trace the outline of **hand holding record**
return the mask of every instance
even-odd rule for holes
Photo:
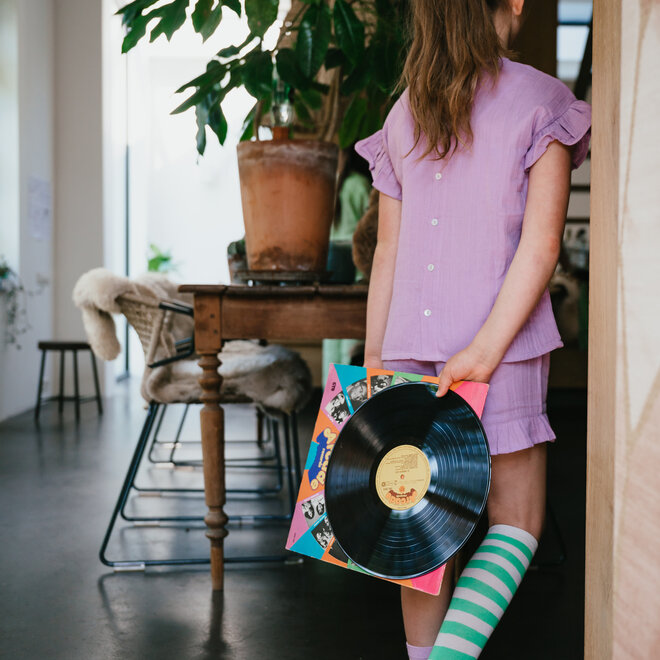
[[[420,382],[395,385],[375,394],[354,413],[340,433],[328,466],[325,496],[328,515],[336,540],[353,562],[370,573],[381,577],[401,579],[421,576],[442,565],[458,551],[470,536],[485,506],[490,482],[490,457],[483,428],[472,408],[458,395],[451,391],[441,398],[436,397],[437,386]]]
[[[469,346],[450,357],[439,374],[437,396],[441,397],[445,395],[452,384],[463,380],[484,383],[488,383],[493,373],[500,361],[501,357],[494,359],[489,355],[477,350],[471,343]]]

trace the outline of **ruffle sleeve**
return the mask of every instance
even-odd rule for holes
[[[356,152],[368,162],[373,181],[373,187],[387,195],[398,200],[402,200],[402,192],[400,183],[396,176],[386,143],[386,132],[382,129],[364,139],[359,141],[355,145]]]
[[[587,156],[590,138],[591,116],[591,106],[583,101],[573,100],[567,108],[558,116],[553,117],[552,120],[534,134],[531,145],[525,156],[524,165],[525,171],[529,170],[534,163],[540,158],[552,141],[557,140],[568,146],[573,146],[571,162],[572,169],[579,167]]]

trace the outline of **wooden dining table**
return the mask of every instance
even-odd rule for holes
[[[220,364],[218,355],[226,339],[303,340],[331,338],[363,339],[365,335],[367,290],[367,285],[306,284],[302,285],[190,285],[181,285],[179,291],[194,295],[194,325],[195,347],[200,358],[198,363],[202,370],[199,379],[203,392],[201,399],[203,406],[200,413],[206,514],[207,536],[210,540],[211,577],[213,590],[222,590],[224,575],[223,542],[228,533],[226,526],[228,518],[223,509],[226,499],[225,485],[224,418],[220,392],[222,379],[218,371]]]

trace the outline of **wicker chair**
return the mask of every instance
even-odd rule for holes
[[[193,311],[190,305],[175,299],[157,297],[164,292],[152,283],[130,282],[126,279],[127,287],[103,309],[90,303],[89,297],[74,293],[74,299],[83,310],[90,343],[97,354],[104,359],[116,355],[115,351],[108,352],[95,340],[95,333],[90,331],[89,314],[121,313],[138,335],[144,352],[146,365],[141,384],[141,393],[147,404],[146,418],[100,549],[100,558],[103,563],[118,569],[134,569],[155,565],[200,564],[209,562],[208,557],[195,559],[185,558],[112,560],[105,555],[118,517],[135,524],[177,525],[203,520],[203,512],[193,516],[130,516],[125,509],[132,493],[153,494],[181,494],[202,491],[198,488],[155,488],[135,485],[136,477],[151,439],[151,446],[147,455],[153,463],[174,469],[179,466],[201,465],[201,461],[177,461],[174,454],[181,445],[180,436],[188,406],[198,402],[201,392],[195,360],[192,317]],[[256,365],[267,362],[269,370],[275,368],[280,360],[285,380],[290,378],[290,389],[297,392],[297,399],[288,401],[285,409],[276,409],[282,400],[265,390],[255,390],[250,384],[263,381],[257,365],[251,374],[242,367],[226,374],[221,393],[223,404],[238,403],[256,403],[257,417],[257,442],[261,450],[269,443],[273,447],[269,454],[262,454],[257,458],[238,458],[228,461],[228,465],[237,469],[247,467],[275,471],[278,483],[272,488],[227,489],[227,493],[263,497],[275,495],[283,490],[283,475],[286,475],[290,512],[295,502],[294,479],[299,483],[301,474],[298,450],[296,410],[304,405],[306,397],[301,394],[311,386],[309,371],[298,355],[277,345],[268,346],[255,342],[236,341],[227,343],[219,357],[229,365],[240,365],[243,356]],[[173,442],[163,443],[158,437],[165,411],[174,404],[183,404],[183,415]],[[289,520],[291,513],[283,515],[230,516],[230,521]],[[229,558],[224,561],[264,561],[286,559],[285,555]],[[168,460],[154,459],[153,454],[160,444],[170,449]],[[283,431],[286,461],[282,460],[280,427]],[[79,282],[82,291],[87,283],[84,275]],[[279,376],[277,388],[283,385]],[[268,429],[264,439],[264,425]]]

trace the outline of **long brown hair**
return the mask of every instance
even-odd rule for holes
[[[435,151],[439,160],[449,156],[461,145],[468,146],[473,138],[470,118],[475,94],[480,77],[485,72],[490,73],[496,82],[499,71],[500,57],[511,53],[501,45],[494,26],[492,13],[508,0],[411,0],[412,41],[400,81],[400,87],[408,87],[410,105],[415,124],[415,147],[423,138],[426,143],[422,158]]]

